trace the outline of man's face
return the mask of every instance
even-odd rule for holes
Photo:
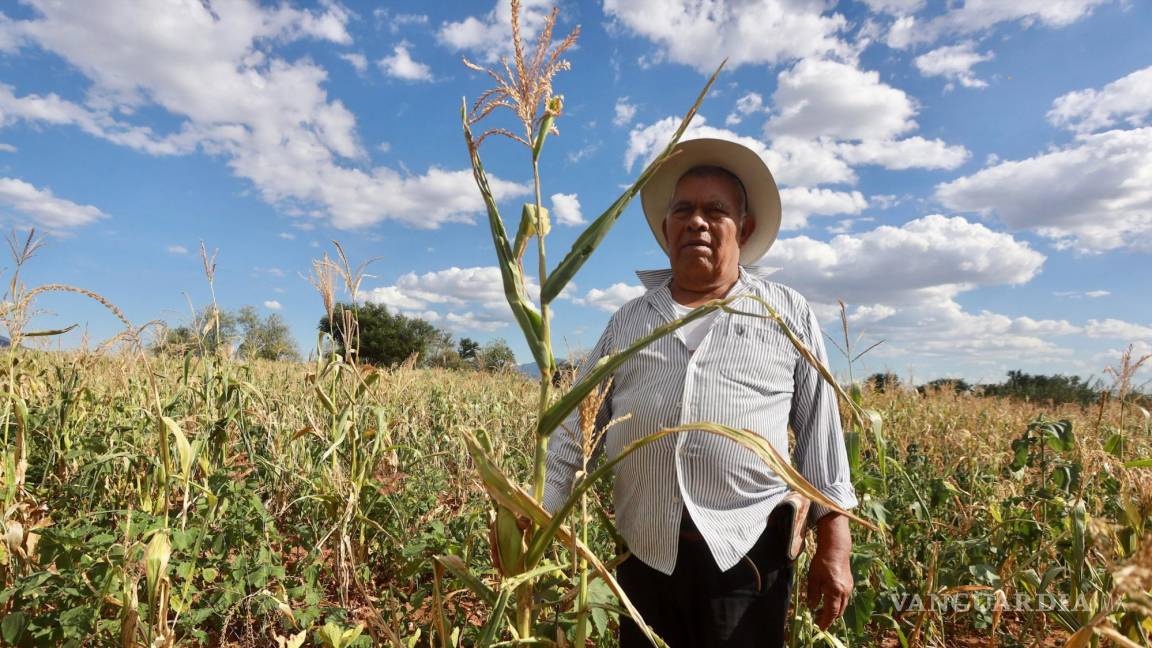
[[[707,282],[737,273],[741,245],[748,239],[755,227],[755,221],[751,214],[741,218],[742,195],[739,187],[730,178],[686,176],[678,183],[663,224],[672,269],[678,277],[698,282]]]

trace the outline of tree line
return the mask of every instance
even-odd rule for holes
[[[318,331],[328,335],[335,348],[330,349],[345,355],[349,351],[344,328],[340,323],[346,321],[346,313],[354,316],[356,322],[355,351],[361,360],[378,366],[393,366],[415,356],[418,366],[457,369],[473,368],[494,371],[516,367],[514,353],[504,340],[498,338],[484,344],[465,336],[456,341],[451,334],[422,319],[390,311],[383,305],[371,303],[361,304],[337,303],[331,316],[323,315],[318,324]],[[248,360],[299,361],[301,357],[288,326],[278,313],[261,316],[254,306],[245,306],[233,311],[209,307],[197,312],[189,323],[167,329],[153,346],[154,352],[167,355],[202,354],[235,356]]]

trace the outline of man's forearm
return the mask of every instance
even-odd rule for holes
[[[816,534],[817,552],[824,554],[840,554],[849,555],[851,551],[851,534],[848,518],[841,514],[834,512],[825,515],[816,522]]]

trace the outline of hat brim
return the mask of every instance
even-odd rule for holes
[[[751,265],[764,256],[777,238],[781,222],[781,204],[778,188],[768,167],[757,153],[738,143],[720,139],[700,138],[680,142],[675,149],[677,153],[660,167],[641,191],[642,206],[651,229],[663,250],[667,253],[668,248],[663,229],[663,222],[679,179],[689,169],[699,166],[717,166],[727,169],[741,179],[748,196],[747,212],[756,220],[756,227],[749,239],[740,248],[740,264]]]

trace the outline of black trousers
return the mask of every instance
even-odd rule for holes
[[[620,585],[647,622],[671,648],[781,648],[785,646],[785,633],[793,576],[793,563],[786,557],[790,523],[789,510],[782,507],[773,512],[765,531],[751,550],[736,566],[722,573],[685,509],[680,537],[677,563],[672,575],[665,575],[632,556],[618,567],[617,576]],[[632,621],[621,617],[620,648],[645,648],[651,645]]]

